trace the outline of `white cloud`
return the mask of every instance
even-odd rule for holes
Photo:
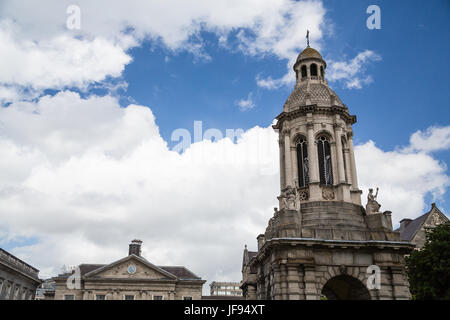
[[[367,65],[373,62],[380,61],[382,57],[370,50],[366,50],[359,53],[352,59],[348,61],[329,61],[326,76],[327,80],[331,82],[342,82],[347,89],[361,89],[363,85],[367,85],[373,82],[372,76],[365,74]]]
[[[0,42],[4,45],[0,46],[0,84],[6,84],[32,88],[38,90],[50,88],[59,89],[66,87],[73,87],[86,88],[89,83],[103,80],[108,76],[117,77],[121,75],[125,65],[131,61],[131,57],[124,52],[122,48],[102,38],[97,38],[91,41],[78,39],[66,36],[61,36],[48,40],[37,42],[29,40],[25,41],[14,39],[11,33],[0,29]]]
[[[208,279],[240,279],[240,266],[243,244],[254,241],[276,204],[278,162],[273,155],[277,153],[276,144],[263,144],[276,140],[276,133],[270,128],[254,128],[244,133],[236,145],[226,138],[215,143],[204,141],[194,144],[182,155],[168,149],[166,143],[160,136],[151,111],[145,107],[132,105],[122,109],[113,97],[91,97],[83,100],[76,93],[62,92],[53,97],[45,96],[35,103],[22,102],[0,109],[0,201],[1,229],[10,238],[32,237],[39,240],[36,244],[17,248],[12,251],[41,268],[47,276],[59,271],[59,266],[88,262],[108,262],[126,255],[128,242],[135,237],[144,239],[144,254],[153,262],[159,264],[185,264],[195,272]],[[267,193],[274,196],[264,198]]]
[[[72,265],[80,263],[107,263],[126,255],[128,242],[136,237],[144,240],[144,256],[158,265],[183,264],[208,280],[239,280],[243,245],[248,244],[250,249],[255,249],[257,235],[265,230],[268,220],[272,215],[279,189],[277,136],[271,127],[263,128],[256,127],[246,131],[236,144],[227,138],[214,142],[205,140],[194,144],[183,154],[169,150],[166,143],[161,137],[150,108],[134,105],[121,109],[116,98],[92,96],[83,100],[78,94],[66,91],[52,97],[46,96],[35,102],[22,102],[0,109],[0,234],[4,241],[12,239],[35,238],[37,243],[30,245],[19,245],[11,251],[41,269],[44,277],[58,272],[61,265]],[[394,222],[406,217],[414,218],[423,212],[425,195],[431,193],[440,198],[449,182],[445,166],[424,152],[382,151],[372,141],[356,147],[356,153],[360,185],[364,191],[373,186],[380,186],[379,199],[383,209],[393,211]]]
[[[236,102],[236,103],[239,107],[241,111],[246,111],[254,108],[255,106],[255,104],[253,100],[253,94],[254,93],[250,92],[247,97],[246,99],[242,99]]]
[[[431,194],[433,198],[443,200],[442,197],[450,183],[450,179],[446,173],[447,166],[435,159],[430,155],[420,152],[399,150],[395,151],[384,151],[376,147],[373,141],[358,145],[355,149],[359,182],[360,187],[363,191],[363,202],[365,205],[367,193],[369,188],[380,187],[378,199],[382,206],[382,210],[389,210],[393,212],[393,223],[396,224],[403,218],[415,218],[426,211],[425,210],[430,204],[425,203],[425,196]]]
[[[430,152],[442,150],[446,150],[450,148],[450,125],[445,127],[432,127],[428,128],[425,132],[420,131],[420,130],[413,134],[410,139],[410,145],[408,149],[410,151],[417,151]]]
[[[249,55],[273,55],[280,59],[294,60],[305,41],[305,31],[308,27],[314,40],[318,42],[322,36],[322,24],[325,12],[321,1],[261,0],[190,0],[143,1],[131,0],[126,2],[101,0],[95,1],[76,1],[81,10],[81,30],[66,30],[66,21],[69,16],[65,11],[72,1],[52,0],[36,3],[17,0],[4,0],[0,5],[0,40],[3,44],[0,50],[0,86],[19,86],[37,90],[37,95],[44,89],[58,89],[74,87],[85,88],[87,84],[104,80],[108,76],[119,77],[131,58],[127,52],[132,47],[140,44],[145,40],[152,40],[175,52],[188,51],[198,59],[209,61],[211,57],[206,51],[201,35],[203,31],[214,33],[222,46],[233,50],[237,49]],[[11,92],[8,96],[10,101],[15,101],[15,97]]]

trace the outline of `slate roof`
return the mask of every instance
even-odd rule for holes
[[[201,278],[196,275],[192,272],[183,266],[156,266],[180,279],[185,280],[201,280]],[[82,276],[88,273],[98,269],[102,267],[107,266],[106,264],[79,264],[80,272]],[[59,274],[59,277],[68,277],[72,274],[70,273]]]
[[[401,240],[410,241],[413,239],[417,232],[422,226],[428,218],[429,214],[433,212],[433,209],[435,209],[445,217],[445,215],[436,207],[434,203],[433,203],[430,211],[409,222],[404,229],[400,234]],[[400,231],[400,228],[398,228],[394,231]]]
[[[431,211],[427,213],[426,213],[419,217],[411,221],[400,234],[401,240],[411,241],[416,233],[421,227],[426,220]],[[394,231],[399,231],[399,229],[398,229]]]
[[[172,274],[180,279],[192,279],[198,280],[202,279],[183,266],[157,266],[160,268]]]

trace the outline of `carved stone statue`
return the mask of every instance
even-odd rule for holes
[[[376,200],[378,193],[378,187],[377,187],[375,195],[373,194],[373,190],[371,187],[369,190],[368,197],[367,195],[366,213],[369,214],[376,213],[380,212],[380,208],[381,206]]]
[[[297,203],[299,203],[298,199],[297,190],[289,185],[283,190],[282,189],[281,196],[277,197],[280,202],[280,209],[297,210]]]

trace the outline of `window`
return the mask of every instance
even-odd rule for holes
[[[105,295],[96,295],[96,300],[106,300],[106,299]]]
[[[320,68],[320,72],[322,80],[324,79],[324,69],[322,65]]]
[[[310,68],[310,72],[311,76],[317,76],[318,74],[317,69],[317,65],[315,64],[311,64]]]
[[[183,300],[192,300],[192,297],[190,296],[187,296],[183,297]]]
[[[301,70],[301,76],[302,78],[307,77],[307,67],[304,65],[302,65]]]
[[[12,289],[11,284],[8,284],[6,290],[5,298],[6,300],[10,299],[11,291]]]
[[[153,300],[163,300],[163,296],[153,296]]]
[[[333,177],[331,159],[330,144],[328,138],[325,136],[320,136],[317,141],[318,151],[318,156],[320,176],[320,183],[323,185],[333,185]]]
[[[64,295],[64,300],[75,300],[74,297],[74,295]]]
[[[298,180],[298,186],[300,187],[304,187],[308,185],[309,181],[309,173],[308,160],[307,143],[305,138],[304,137],[300,137],[297,141],[297,158]]]
[[[125,295],[124,300],[134,300],[135,296],[134,298],[134,295]]]

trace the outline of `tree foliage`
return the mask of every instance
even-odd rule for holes
[[[414,299],[421,300],[435,300],[450,299],[450,222],[439,225],[427,232],[425,245],[422,249],[414,251],[410,256],[406,258],[407,271],[410,284],[410,289]]]

